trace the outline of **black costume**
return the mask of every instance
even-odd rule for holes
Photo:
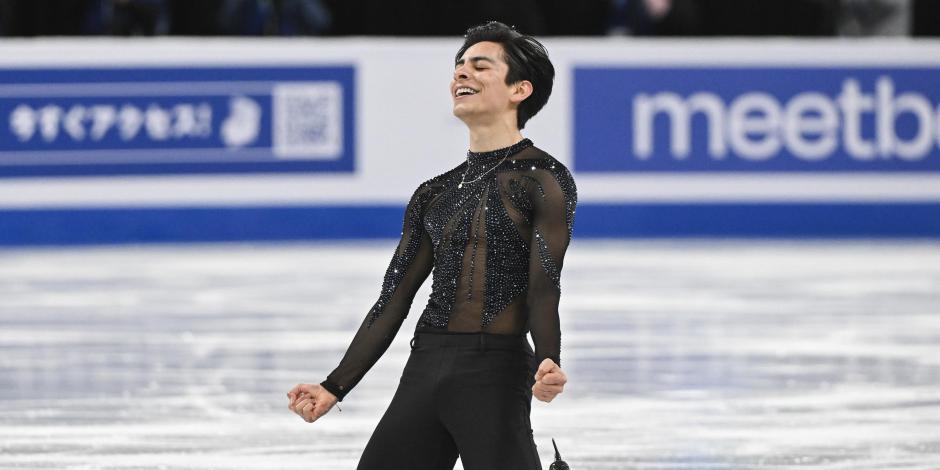
[[[458,450],[466,468],[496,468],[474,452],[500,453],[492,449],[473,449],[469,440],[503,431],[479,429],[481,422],[504,428],[516,424],[528,441],[517,444],[514,452],[526,452],[524,466],[509,467],[508,455],[492,461],[508,468],[531,468],[538,464],[528,420],[534,369],[547,357],[560,364],[560,333],[558,311],[562,262],[570,240],[577,198],[574,180],[564,165],[525,139],[511,146],[488,152],[468,152],[467,161],[451,170],[420,184],[407,205],[400,242],[386,272],[380,296],[360,326],[340,364],[321,385],[342,400],[387,349],[408,314],[416,292],[433,269],[432,293],[417,324],[411,354],[398,391],[367,447],[359,468],[373,468],[364,463],[406,449],[414,442],[437,442],[446,449],[442,464],[428,463],[415,448],[400,455],[402,468],[451,468]],[[502,395],[473,394],[457,402],[443,391],[448,377],[463,381],[463,388],[485,384],[496,385]],[[462,418],[448,419],[433,411],[441,399],[470,411]],[[414,436],[420,414],[431,420],[424,437]],[[498,413],[490,421],[479,413],[491,412],[512,414],[513,422]],[[477,426],[462,440],[457,426]],[[530,331],[535,345],[534,354],[524,335]],[[393,428],[392,416],[406,421]],[[512,401],[519,407],[510,409],[501,402]],[[466,368],[477,370],[475,376],[462,373]],[[441,370],[445,361],[452,370]],[[410,395],[403,397],[406,384]]]

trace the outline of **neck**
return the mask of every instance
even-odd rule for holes
[[[469,150],[475,152],[486,152],[510,146],[520,141],[523,137],[516,126],[501,122],[494,122],[489,124],[477,124],[469,127]]]

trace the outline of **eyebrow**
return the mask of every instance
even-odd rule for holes
[[[476,56],[469,58],[469,61],[475,63],[481,61],[487,61],[495,65],[496,61],[490,57],[484,56]],[[462,58],[455,62],[455,66],[462,65],[466,60]]]

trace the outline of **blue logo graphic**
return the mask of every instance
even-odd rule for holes
[[[350,172],[354,170],[355,142],[354,70],[351,66],[329,67],[281,67],[17,69],[0,70],[0,176],[242,172]]]
[[[577,67],[574,72],[574,169],[579,172],[711,172],[790,171],[799,172],[940,171],[940,68],[663,68]]]

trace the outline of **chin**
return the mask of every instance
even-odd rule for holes
[[[470,110],[460,104],[456,104],[452,109],[453,115],[459,118],[462,118],[471,114]]]

